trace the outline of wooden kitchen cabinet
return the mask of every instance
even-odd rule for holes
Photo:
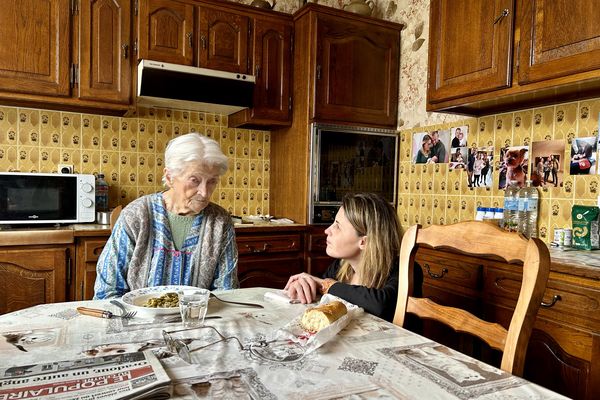
[[[327,235],[324,232],[328,225],[311,225],[307,227],[306,236],[305,264],[307,273],[316,276],[321,277],[330,265],[335,259],[329,257],[326,253],[327,242],[326,244]]]
[[[600,300],[600,272],[557,263],[553,261],[545,295],[535,323],[527,352],[524,373],[524,378],[572,398],[577,399],[597,399],[600,395]],[[486,259],[467,256],[436,250],[420,248],[417,253],[416,260],[424,271],[423,295],[448,306],[454,303],[466,304],[470,311],[489,321],[497,322],[508,328],[520,289],[521,278],[520,267]],[[481,342],[466,335],[459,334],[424,321],[417,330],[427,336],[491,364],[499,365],[501,355]]]
[[[397,125],[400,41],[400,26],[381,25],[362,19],[349,18],[347,14],[315,13],[309,12],[298,17],[295,23],[309,23],[316,27],[315,37],[310,38],[309,52],[298,56],[316,60],[315,64],[308,67],[314,70],[297,78],[302,79],[309,78],[309,82],[314,84],[314,101],[310,111],[312,119],[325,122],[340,122],[346,124],[354,123],[385,127],[395,129]]]
[[[131,78],[132,74],[131,33],[131,19],[130,0],[97,0],[81,2],[79,13],[80,40],[79,45],[79,63],[82,67],[79,71],[79,98],[86,100],[127,104],[131,103]]]
[[[201,5],[198,9],[198,30],[197,41],[198,45],[197,58],[197,66],[210,69],[245,74],[249,73],[249,43],[250,31],[249,16],[232,10],[205,5]]]
[[[293,25],[291,17],[277,16],[260,16],[253,19],[254,29],[252,43],[252,53],[253,67],[250,72],[256,77],[253,101],[253,107],[238,112],[229,116],[229,127],[246,127],[283,126],[291,124],[292,46]]]
[[[586,72],[600,69],[600,27],[597,22],[597,3],[587,0],[519,0],[521,21],[520,45],[518,55],[518,78],[519,84],[524,84]]]
[[[147,0],[139,2],[138,35],[138,58],[184,65],[193,65],[194,9],[194,5],[171,0]]]
[[[249,65],[248,51],[249,43],[249,16],[235,10],[203,3],[183,2],[171,0],[149,0],[140,2],[138,25],[139,53],[137,58],[199,67],[244,74],[248,73]]]
[[[511,76],[514,0],[483,1],[475,0],[435,0],[431,2],[430,17],[429,77],[427,97],[430,103],[476,94],[510,86]],[[506,9],[510,13],[496,21]]]
[[[74,292],[74,300],[91,300],[94,295],[94,287],[96,276],[96,265],[99,257],[107,241],[108,236],[91,236],[77,237],[76,242],[76,272]]]
[[[432,0],[430,8],[430,25],[427,106],[427,111],[444,111],[475,115],[482,115],[582,98],[597,96],[600,92],[600,27],[594,21],[595,3],[585,0],[570,1],[566,0],[498,0],[483,2],[472,0]]]
[[[236,228],[236,238],[238,249],[238,276],[241,287],[269,287],[283,289],[290,276],[304,271],[304,248],[303,241],[305,226],[287,226],[276,227],[270,226],[264,227],[256,226]]]
[[[484,2],[475,0],[432,0],[430,9],[429,54],[427,98],[427,111],[443,111],[477,116],[534,107],[558,102],[597,96],[600,86],[600,27],[594,22],[595,3],[584,0],[540,0],[497,0]]]
[[[70,96],[70,77],[71,59],[70,55],[71,43],[70,37],[71,23],[69,0],[4,0],[2,4],[2,11],[0,15],[0,96],[4,98],[13,94],[29,94],[53,96]]]
[[[0,103],[6,105],[115,114],[124,114],[131,106],[131,86],[130,35],[131,23],[130,0],[97,0],[84,2],[64,0],[4,0],[0,17]]]
[[[67,301],[67,289],[70,282],[73,249],[71,245],[37,245],[35,246],[16,246],[0,247],[0,314],[6,313],[41,304]]]
[[[315,122],[357,126],[367,126],[396,129],[397,123],[397,109],[400,33],[402,25],[326,7],[309,2],[294,15],[294,50],[292,122],[291,126],[273,131],[271,138],[271,156],[270,213],[289,218],[300,224],[309,224],[308,215],[310,183],[311,124]]]

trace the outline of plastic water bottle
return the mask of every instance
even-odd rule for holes
[[[496,208],[486,208],[485,211],[486,209],[483,219],[486,220],[490,220],[494,219],[495,209]]]
[[[514,232],[518,231],[519,222],[518,207],[518,195],[519,191],[518,182],[513,180],[509,182],[505,189],[504,204],[503,220],[502,225],[505,230],[509,231]]]
[[[475,219],[477,221],[483,221],[485,213],[486,213],[487,209],[483,207],[477,207]]]
[[[494,211],[494,219],[499,220],[503,220],[503,208],[495,208]]]
[[[108,184],[104,179],[104,174],[99,173],[96,180],[95,189],[96,211],[108,211],[108,192],[109,188]]]
[[[527,238],[537,237],[537,221],[538,213],[539,193],[537,188],[532,186],[532,181],[528,180],[525,187],[520,189],[518,195],[519,230]]]

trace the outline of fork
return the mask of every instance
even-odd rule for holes
[[[109,301],[111,302],[110,303],[118,307],[122,312],[120,317],[122,318],[129,319],[134,317],[137,313],[136,311],[128,311],[126,307],[120,302],[117,300],[113,299]]]
[[[224,303],[228,303],[233,304],[245,306],[259,308],[264,308],[264,306],[259,304],[251,303],[240,302],[225,300],[222,299],[211,292],[210,293],[210,297],[215,299]]]
[[[80,314],[109,319],[114,318],[131,319],[136,315],[136,311],[127,312],[127,313],[120,315],[113,314],[112,312],[104,310],[84,307],[77,307],[77,310]]]

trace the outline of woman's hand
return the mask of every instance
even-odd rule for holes
[[[322,283],[323,279],[311,275],[306,273],[300,273],[302,274],[297,274],[290,277],[284,289],[292,300],[298,300],[303,304],[312,303],[316,298]]]

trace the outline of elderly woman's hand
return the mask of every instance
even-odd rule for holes
[[[292,300],[298,300],[303,304],[312,303],[316,298],[322,283],[323,279],[311,275],[306,273],[300,273],[302,274],[297,274],[290,277],[284,289]]]

